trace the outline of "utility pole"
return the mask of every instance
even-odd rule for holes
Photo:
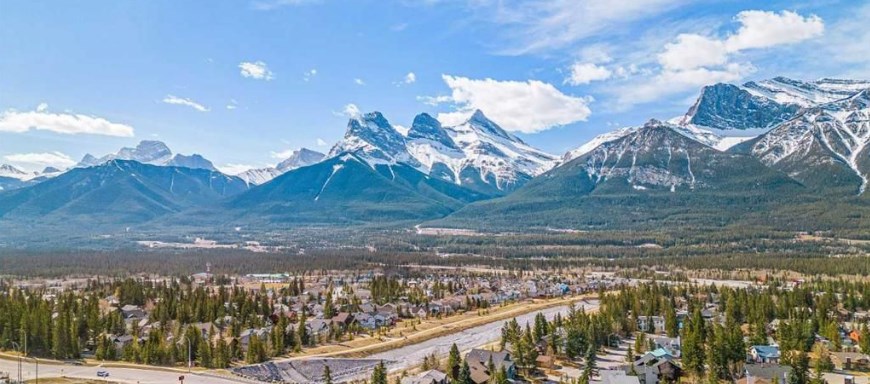
[[[192,353],[191,340],[188,335],[184,337],[187,339],[188,349],[188,373],[191,373],[192,363]]]
[[[21,361],[21,354],[20,345],[17,343],[13,341],[12,344],[18,353],[18,380],[17,380],[20,384],[21,380],[21,368],[22,370]]]

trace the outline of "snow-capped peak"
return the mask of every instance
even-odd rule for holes
[[[0,164],[0,176],[12,178],[21,180],[28,179],[32,175],[16,167],[9,164]]]
[[[557,158],[532,147],[500,127],[480,111],[476,111],[467,121],[456,126],[445,127],[433,117],[424,113],[416,116],[407,133],[403,135],[378,112],[355,116],[350,120],[344,138],[332,148],[328,157],[333,157],[350,152],[371,166],[402,163],[433,177],[463,185],[474,185],[490,192],[510,190],[520,185],[530,178],[546,171],[555,164]]]
[[[289,157],[277,164],[275,168],[281,172],[285,172],[302,167],[317,163],[324,159],[325,155],[322,153],[305,148],[301,148],[293,151]]]
[[[166,144],[160,141],[152,140],[143,140],[134,147],[126,147],[122,148],[117,152],[99,158],[87,153],[77,165],[77,167],[87,167],[100,165],[113,160],[129,160],[141,163],[160,166],[173,166],[197,169],[206,169],[212,171],[217,171],[212,162],[197,154],[190,155],[174,154]]]
[[[250,169],[236,175],[249,184],[254,185],[258,185],[263,184],[289,171],[318,163],[324,159],[325,155],[319,152],[304,148],[293,151],[289,157],[279,163],[274,167],[269,167]]]

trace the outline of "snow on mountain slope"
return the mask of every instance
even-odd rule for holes
[[[77,167],[89,167],[103,164],[112,160],[130,160],[145,164],[161,166],[175,166],[196,169],[204,169],[212,171],[217,171],[212,162],[197,154],[190,155],[174,154],[165,143],[159,141],[149,140],[143,140],[134,147],[126,147],[122,148],[117,152],[99,158],[87,153],[77,165]]]
[[[331,149],[329,157],[334,157],[344,153],[352,153],[363,159],[372,166],[383,164],[389,165],[400,163],[411,167],[427,175],[488,193],[502,194],[519,186],[529,179],[551,168],[556,162],[556,158],[532,147],[505,131],[478,110],[464,124],[445,128],[435,119],[427,114],[416,115],[412,125],[404,135],[392,125],[378,111],[350,119],[345,137]]]
[[[584,155],[590,152],[601,145],[619,139],[636,131],[639,127],[624,127],[613,131],[604,133],[597,136],[580,146],[564,154],[562,158],[562,162],[565,163]]]
[[[452,139],[463,151],[466,155],[466,166],[472,166],[480,169],[482,173],[495,175],[497,180],[506,179],[510,181],[517,172],[531,176],[536,176],[552,168],[557,163],[557,157],[532,147],[513,135],[507,132],[484,115],[482,111],[477,110],[467,121],[459,125],[445,128]]]
[[[866,191],[870,169],[870,112],[870,89],[866,89],[848,98],[805,109],[795,118],[780,125],[757,139],[734,148],[738,151],[748,152],[761,160],[765,164],[779,168],[799,180],[810,183],[842,170],[856,178],[859,196]]]
[[[782,104],[796,104],[802,107],[810,107],[839,100],[850,96],[864,89],[870,88],[870,81],[837,79],[830,79],[826,78],[810,82],[806,82],[782,77],[776,77],[772,79],[746,83],[742,87],[754,95],[768,98]]]
[[[737,85],[721,83],[704,87],[696,101],[685,115],[668,120],[674,131],[720,151],[724,151],[766,133],[772,128],[793,118],[804,108],[809,108],[847,98],[864,89],[870,88],[870,81],[838,79],[824,79],[808,82],[779,77]],[[638,127],[628,127],[599,135],[581,146],[566,153],[562,159],[563,163],[589,152],[599,145],[616,140],[636,130]]]
[[[261,185],[287,172],[298,168],[315,164],[323,160],[326,156],[319,152],[304,148],[293,151],[289,157],[279,163],[274,167],[269,167],[253,169],[248,170],[237,175],[249,184],[256,185]]]
[[[33,174],[28,173],[13,166],[8,164],[2,164],[0,167],[0,177],[4,177],[16,179],[21,180],[26,180],[32,178]]]

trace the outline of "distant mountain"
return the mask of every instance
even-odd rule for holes
[[[291,156],[277,164],[275,167],[268,167],[249,170],[236,175],[250,184],[257,185],[263,184],[284,173],[298,168],[314,164],[324,159],[325,155],[319,152],[304,148],[292,152]]]
[[[833,79],[823,79],[811,82],[807,82],[780,77],[739,85],[720,83],[703,87],[700,95],[685,115],[668,120],[679,133],[721,151],[728,150],[736,145],[753,139],[765,133],[773,127],[795,117],[802,109],[816,106],[849,97],[864,89],[870,88],[870,81]],[[638,127],[626,127],[602,134],[563,155],[561,162],[565,163],[590,151],[601,144],[618,139],[638,129]]]
[[[12,178],[16,179],[21,180],[27,179],[33,175],[28,173],[11,165],[7,164],[0,164],[0,177]]]
[[[741,86],[722,83],[704,87],[702,94],[684,117],[682,123],[725,130],[734,129],[739,130],[765,128],[770,128],[795,116],[801,108],[807,108],[849,97],[864,89],[870,88],[870,82],[855,80],[823,79],[811,82],[807,82],[780,77],[772,79],[746,83]]]
[[[841,190],[846,193],[861,195],[865,193],[870,173],[870,87],[847,98],[802,109],[796,117],[779,125],[767,133],[751,141],[736,146],[731,152],[751,154],[769,166],[787,173],[793,178],[817,189],[830,190]]]
[[[482,199],[486,196],[428,176],[403,163],[382,163],[374,164],[357,153],[343,153],[318,163],[290,171],[237,197],[226,205],[226,212],[235,212],[240,223],[278,224],[375,222],[384,224],[396,221],[429,219],[441,217],[470,202]]]
[[[592,150],[534,179],[512,194],[502,198],[472,204],[433,225],[458,226],[480,228],[554,227],[559,228],[654,228],[660,225],[723,225],[736,219],[741,215],[750,215],[785,197],[804,190],[800,184],[783,174],[769,168],[750,156],[720,152],[680,133],[680,126],[653,120],[641,127],[627,131],[621,137],[603,143]]]
[[[111,160],[103,164],[85,168],[76,168],[60,175],[32,186],[0,194],[0,220],[9,222],[69,225],[125,225],[139,223],[173,212],[178,212],[187,208],[212,204],[223,198],[239,194],[247,189],[247,185],[240,179],[208,170],[166,166],[155,166],[128,160]]]
[[[203,169],[211,171],[217,171],[212,162],[197,154],[190,155],[174,154],[165,143],[159,141],[149,140],[143,140],[135,147],[125,147],[114,153],[98,158],[90,154],[86,154],[78,164],[77,167],[85,167],[101,165],[112,160],[129,160],[152,165],[182,167],[194,169]]]
[[[401,134],[381,113],[374,112],[351,119],[345,136],[330,152],[330,157],[343,153],[353,153],[370,164],[404,164],[425,174],[489,195],[505,195],[556,164],[556,157],[531,147],[490,120],[480,111],[476,111],[465,123],[451,127],[444,127],[435,119],[426,113],[416,116],[406,135]]]
[[[27,172],[8,164],[0,164],[0,191],[6,191],[21,188],[35,184],[58,175],[64,171],[52,167],[47,167],[41,172]]]

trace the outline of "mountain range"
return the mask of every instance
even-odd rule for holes
[[[607,229],[716,228],[735,224],[799,230],[870,227],[870,203],[866,191],[870,165],[870,82],[832,79],[805,82],[781,77],[739,85],[717,84],[706,86],[685,115],[605,133],[559,157],[537,150],[477,111],[461,124],[447,127],[425,112],[416,116],[408,129],[399,129],[378,111],[350,117],[344,136],[326,155],[302,148],[275,166],[250,170],[235,176],[223,175],[203,156],[175,154],[162,142],[150,141],[98,158],[87,154],[71,171],[29,175],[8,165],[0,168],[0,224],[56,225],[91,224],[109,230],[150,223],[159,226],[282,228],[308,224],[381,225],[456,227],[486,230]]]

